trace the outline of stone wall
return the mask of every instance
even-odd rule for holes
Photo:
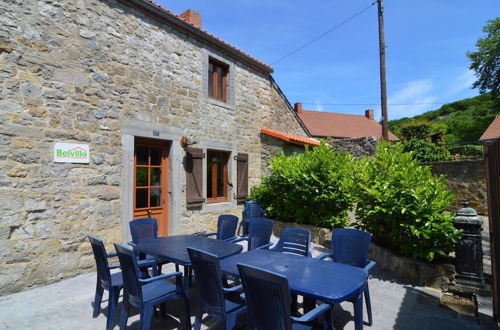
[[[356,138],[335,139],[327,142],[335,149],[339,149],[347,152],[352,154],[355,158],[359,159],[366,156],[373,156],[376,152],[376,147],[379,141],[379,139],[375,137],[360,137]]]
[[[282,150],[284,155],[291,155],[294,153],[305,153],[305,147],[300,145],[292,144],[288,143],[281,139],[261,133],[262,153],[261,159],[262,161],[261,168],[261,172],[263,176],[269,174],[269,164],[271,159],[279,155],[279,151]]]
[[[249,153],[249,186],[257,184],[262,173],[260,129],[264,127],[302,136],[306,136],[291,110],[266,73],[259,72],[229,57],[223,52],[116,0],[29,1],[25,0],[12,0],[0,2],[0,146],[0,295],[59,280],[91,269],[95,264],[85,235],[93,234],[103,239],[111,251],[111,242],[121,241],[128,219],[121,219],[123,209],[131,206],[123,204],[124,174],[124,122],[144,123],[163,130],[175,129],[195,141],[212,141],[235,144],[237,152]],[[205,68],[208,55],[230,64],[231,80],[231,103],[227,105],[209,101],[204,92]],[[181,212],[170,220],[176,223],[172,234],[214,229],[218,212],[187,211],[185,203],[185,173],[179,170],[180,189],[175,188]],[[62,164],[53,162],[53,142],[85,143],[90,145],[91,158],[89,164]],[[181,167],[181,156],[171,160],[171,166]],[[241,215],[241,206],[223,212]]]
[[[479,214],[487,215],[488,211],[487,200],[486,171],[484,160],[462,160],[460,161],[439,162],[427,163],[424,164],[431,167],[432,173],[436,175],[446,175],[448,188],[454,191],[456,195],[455,201],[449,210],[454,212],[463,207],[461,203],[464,200],[470,200],[470,207],[475,208]]]

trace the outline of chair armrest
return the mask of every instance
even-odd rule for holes
[[[155,260],[138,260],[137,263],[138,267],[151,266],[157,266],[157,264]]]
[[[128,241],[130,242],[126,243],[133,247],[137,245],[137,244],[132,241]]]
[[[240,295],[240,299],[244,301],[246,301],[246,298],[245,293],[241,293]]]
[[[112,254],[107,254],[106,257],[109,258],[117,257],[119,255],[116,253],[110,253]]]
[[[120,268],[120,265],[108,265],[108,269],[115,269]]]
[[[268,248],[274,244],[270,242],[271,243],[268,243],[257,248],[254,250],[266,249],[270,249]]]
[[[374,261],[369,260],[368,263],[363,269],[369,273],[371,270],[376,264],[376,262]]]
[[[326,253],[321,255],[320,255],[314,258],[318,259],[323,260],[327,258],[332,258],[331,255],[332,254]]]
[[[229,242],[233,243],[236,243],[244,240],[248,241],[248,238],[246,237],[240,237],[235,239]]]
[[[139,282],[143,284],[144,284],[167,278],[181,276],[182,278],[182,273],[180,272],[173,272],[175,273],[165,274],[164,274],[145,279],[139,279]]]
[[[232,236],[234,237],[231,237],[223,240],[230,242],[231,242],[239,237],[235,236]]]
[[[241,291],[243,290],[243,288],[242,284],[239,284],[239,285],[229,288],[223,288],[224,292],[225,293],[229,293]]]
[[[293,322],[294,321],[303,323],[304,322],[308,322],[314,319],[331,309],[331,305],[327,304],[322,304],[300,317],[292,317]]]
[[[200,236],[204,237],[215,236],[218,234],[215,232],[210,232],[212,233],[207,233]]]

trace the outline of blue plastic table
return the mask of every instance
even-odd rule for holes
[[[135,245],[134,249],[143,253],[184,266],[184,282],[187,293],[188,285],[188,277],[190,273],[191,263],[187,250],[188,247],[196,248],[213,254],[219,257],[220,259],[240,253],[243,246],[222,240],[218,240],[205,237],[189,235],[178,235],[176,236],[159,237],[155,239]]]
[[[237,264],[240,263],[262,268],[286,276],[288,279],[290,290],[295,293],[322,301],[331,304],[336,304],[349,299],[355,299],[354,308],[355,329],[359,330],[363,328],[363,314],[362,291],[365,284],[368,278],[367,272],[360,268],[342,264],[278,252],[266,250],[254,250],[229,257],[221,261],[221,269],[227,273],[238,276]]]

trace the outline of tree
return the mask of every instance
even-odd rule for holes
[[[476,44],[477,51],[473,52],[468,52],[467,55],[471,61],[470,69],[474,70],[477,78],[477,80],[473,85],[474,89],[478,86],[481,94],[490,91],[497,96],[500,92],[500,17],[490,20],[483,30],[487,35],[483,38],[479,38]]]

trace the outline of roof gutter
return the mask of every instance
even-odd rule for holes
[[[269,74],[274,71],[272,68],[265,65],[254,60],[235,48],[232,47],[218,39],[210,35],[161,8],[146,0],[117,0],[130,7],[145,11],[152,17],[181,31],[192,36],[202,42],[207,43],[217,48],[231,57],[261,72]]]

